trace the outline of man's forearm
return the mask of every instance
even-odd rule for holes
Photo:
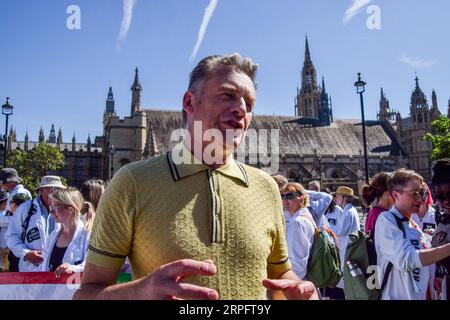
[[[139,289],[141,285],[142,279],[137,280],[122,284],[107,286],[108,285],[91,284],[87,284],[83,285],[80,289],[76,291],[73,297],[74,300],[145,300],[145,297],[140,295],[139,292],[142,292]]]
[[[419,257],[423,266],[428,266],[432,264],[442,260],[449,256],[450,256],[450,244],[447,244],[440,247],[429,249],[420,250],[419,253]]]

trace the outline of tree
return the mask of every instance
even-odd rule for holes
[[[7,166],[14,168],[18,171],[19,176],[23,179],[24,186],[31,191],[34,191],[39,185],[41,177],[51,173],[51,171],[55,171],[63,168],[65,164],[65,159],[63,154],[58,147],[54,147],[44,142],[39,144],[29,151],[19,150],[14,150],[8,155]]]
[[[433,145],[433,149],[431,159],[436,160],[444,158],[450,158],[450,131],[449,133],[450,125],[450,119],[446,116],[442,115],[432,122],[432,130],[435,134],[431,133],[427,133],[424,137],[425,141],[430,141]]]

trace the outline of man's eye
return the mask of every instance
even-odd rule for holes
[[[232,99],[233,97],[233,95],[229,93],[225,93],[221,94],[222,97],[226,99]]]

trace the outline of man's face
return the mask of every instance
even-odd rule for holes
[[[251,122],[252,112],[256,102],[256,91],[252,80],[244,73],[236,71],[234,67],[225,66],[215,71],[209,78],[198,83],[194,93],[187,91],[184,97],[183,103],[184,109],[187,113],[187,120],[189,133],[198,144],[201,140],[202,150],[204,150],[212,141],[203,141],[203,137],[205,132],[210,129],[218,129],[221,134],[223,143],[219,141],[224,149],[233,150],[239,146]],[[194,121],[200,121],[202,125],[202,137],[199,137],[194,134]],[[230,139],[226,139],[227,132]]]
[[[436,200],[437,205],[446,213],[444,214],[450,214],[450,183],[442,183],[444,184],[440,184],[433,186],[434,196]]]
[[[49,187],[44,187],[40,189],[40,192],[41,198],[44,204],[47,205],[49,204],[49,196],[52,191],[53,193],[53,188]]]
[[[397,190],[398,191],[393,191],[393,196],[395,200],[395,204],[398,209],[402,210],[411,214],[414,213],[418,213],[420,207],[422,203],[426,201],[426,197],[424,200],[424,187],[418,179],[413,179],[407,183],[405,188]]]

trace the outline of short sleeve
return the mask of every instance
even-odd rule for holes
[[[103,267],[109,267],[120,268],[124,262],[129,253],[133,237],[133,221],[135,213],[136,197],[135,184],[134,179],[129,169],[125,166],[118,171],[107,187],[101,198],[95,217],[92,232],[90,238],[88,249],[87,261],[96,265]]]
[[[272,279],[275,278],[275,275],[279,275],[284,273],[292,269],[291,265],[288,258],[288,252],[286,240],[285,235],[285,222],[282,205],[281,198],[279,194],[278,188],[274,182],[274,206],[273,210],[274,214],[274,221],[275,231],[273,237],[273,243],[270,254],[268,258],[268,266],[267,268],[268,278]]]

